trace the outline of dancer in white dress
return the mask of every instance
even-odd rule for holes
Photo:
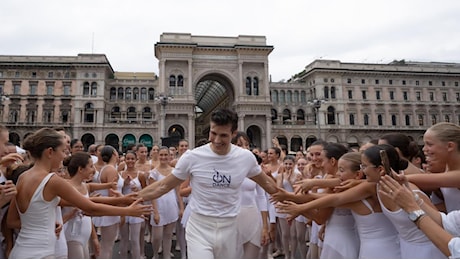
[[[22,174],[18,181],[18,192],[16,199],[12,201],[11,208],[16,210],[8,210],[7,223],[10,228],[21,228],[9,258],[47,258],[54,257],[56,240],[56,207],[60,201],[60,198],[80,208],[89,214],[98,215],[132,215],[139,216],[150,213],[150,209],[146,206],[138,205],[139,201],[128,207],[116,207],[93,203],[78,192],[65,180],[50,172],[54,169],[59,168],[65,156],[65,146],[63,137],[53,129],[44,128],[28,136],[24,142],[23,146],[35,160],[34,166]]]
[[[163,253],[163,258],[171,258],[170,253],[172,241],[173,230],[180,215],[182,215],[184,210],[183,203],[179,195],[179,186],[171,190],[156,200],[157,211],[159,214],[159,222],[156,224],[154,215],[151,219],[153,242],[152,240],[153,254],[154,258],[158,258],[160,243],[162,243]],[[150,172],[149,182],[151,183],[162,180],[172,173],[172,168],[169,164],[169,149],[166,147],[161,147],[159,153],[160,165]]]
[[[128,255],[129,245],[131,245],[130,250],[131,258],[138,259],[144,254],[140,247],[144,247],[143,231],[142,228],[145,222],[143,218],[133,217],[126,217],[120,228],[120,235],[121,239],[120,244],[120,258],[127,258]],[[124,182],[122,193],[126,195],[140,190],[146,186],[146,179],[143,172],[136,170],[135,166],[136,158],[136,152],[128,151],[125,156],[126,170],[121,172],[121,178]]]

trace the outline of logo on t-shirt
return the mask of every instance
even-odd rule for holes
[[[220,187],[225,188],[230,187],[231,181],[231,176],[228,176],[221,174],[214,168],[214,170],[213,168],[214,174],[212,178],[213,180],[213,187]]]

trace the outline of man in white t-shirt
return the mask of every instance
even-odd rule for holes
[[[161,181],[153,183],[138,193],[145,200],[152,200],[161,196],[190,177],[190,185],[192,189],[192,195],[189,204],[192,213],[187,223],[186,233],[188,258],[234,258],[238,256],[237,249],[237,234],[236,217],[240,209],[240,186],[246,177],[250,178],[271,194],[275,193],[279,190],[273,180],[263,173],[254,156],[250,151],[231,144],[231,139],[236,135],[238,118],[234,111],[227,109],[220,109],[213,112],[211,117],[209,137],[210,143],[186,152],[181,156],[171,174]]]

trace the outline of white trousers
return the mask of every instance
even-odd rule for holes
[[[192,212],[186,226],[186,234],[188,258],[193,259],[205,259],[224,258],[228,259],[233,258],[233,259],[238,257],[237,248],[237,226],[236,217],[211,217],[202,215]]]

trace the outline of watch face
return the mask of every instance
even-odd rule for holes
[[[425,214],[426,213],[422,210],[415,210],[417,211],[410,212],[408,217],[409,217],[410,220],[414,222],[418,220],[419,218]]]

